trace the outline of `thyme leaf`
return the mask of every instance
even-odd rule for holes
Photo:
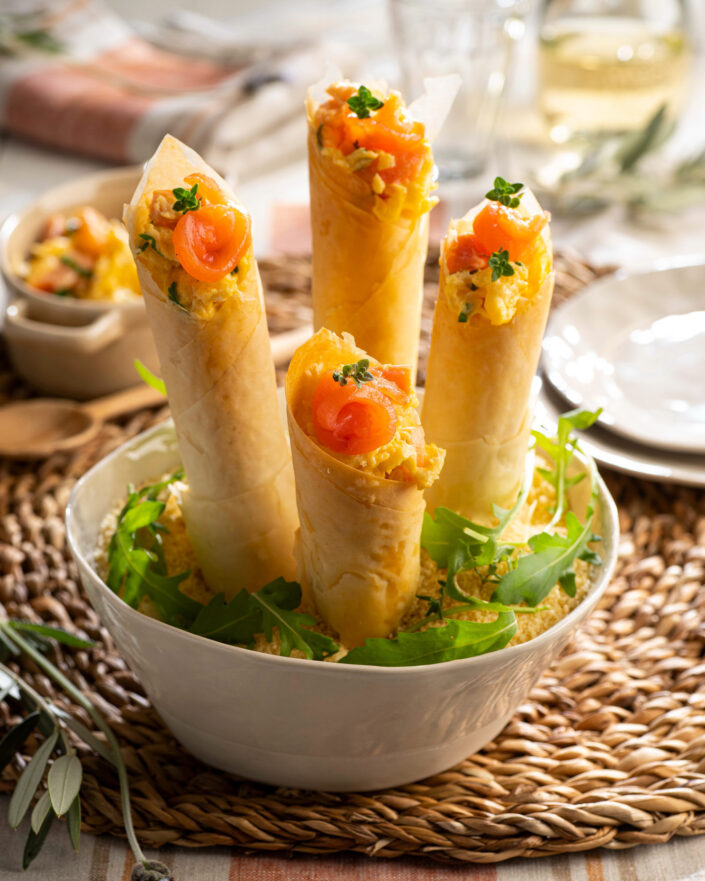
[[[503,276],[513,276],[515,271],[509,260],[509,254],[507,249],[500,249],[492,253],[489,259],[488,264],[492,271],[491,279],[493,283]]]
[[[184,214],[190,211],[199,210],[201,198],[197,195],[198,189],[198,183],[194,183],[190,189],[179,187],[174,188],[172,192],[176,200],[172,206],[174,211],[178,211]]]
[[[364,382],[369,382],[373,380],[373,376],[368,370],[370,364],[369,359],[364,358],[353,364],[348,364],[344,365],[338,370],[333,372],[333,380],[343,386],[347,385],[346,384],[349,377],[359,389]]]
[[[514,208],[518,207],[523,193],[519,193],[523,188],[523,183],[510,183],[503,178],[498,176],[494,181],[494,187],[484,195],[486,199],[496,201],[507,207]]]
[[[381,109],[385,103],[374,97],[369,89],[365,86],[361,84],[357,93],[349,98],[346,103],[353,112],[361,119],[368,118],[371,110],[375,111]]]

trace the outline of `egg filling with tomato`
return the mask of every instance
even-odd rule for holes
[[[429,211],[438,200],[430,195],[434,187],[432,150],[423,124],[410,116],[400,93],[396,91],[385,93],[343,80],[327,88],[329,99],[310,112],[310,123],[315,129],[317,145],[324,159],[348,172],[361,192],[368,191],[373,212],[379,219],[393,220],[404,214],[415,216]]]
[[[145,204],[140,207],[137,226],[141,242],[138,258],[146,263],[155,281],[175,305],[201,318],[210,317],[221,302],[233,295],[241,296],[240,277],[246,275],[253,261],[250,218],[246,211],[227,196],[213,179],[203,173],[192,173],[182,181],[175,181],[172,189],[156,190]]]
[[[516,207],[509,207],[496,201],[487,201],[473,218],[460,220],[452,225],[443,249],[442,264],[444,271],[443,293],[461,323],[487,321],[494,325],[506,324],[532,304],[532,293],[538,292],[551,270],[551,256],[544,235],[548,220],[547,212],[532,213],[520,202]]]
[[[347,465],[381,478],[414,483],[420,489],[427,487],[437,478],[443,463],[444,451],[432,444],[426,444],[417,409],[418,402],[411,384],[410,368],[387,365],[370,366],[369,360],[363,359],[355,364],[341,366],[336,370],[322,373],[317,380],[310,405],[310,418],[303,428],[328,453]]]

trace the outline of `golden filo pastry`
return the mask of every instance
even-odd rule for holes
[[[505,202],[487,198],[461,219],[452,222],[441,248],[439,293],[434,313],[432,337],[421,419],[430,440],[446,448],[446,461],[440,478],[426,494],[430,512],[442,505],[481,523],[493,520],[493,504],[511,506],[520,488],[529,444],[531,421],[531,383],[536,369],[553,290],[554,276],[548,219],[531,192],[497,178],[493,193]]]
[[[343,80],[330,84],[320,100],[311,90],[307,100],[309,174],[313,252],[312,281],[314,329],[325,327],[337,333],[350,332],[359,346],[384,363],[409,364],[415,376],[423,289],[423,275],[428,243],[429,211],[437,200],[431,193],[434,188],[432,147],[425,124],[407,109],[399,92],[373,88]]]
[[[171,136],[166,136],[147,167],[124,214],[165,382],[187,482],[180,489],[180,500],[190,540],[209,587],[232,598],[243,586],[252,592],[278,576],[295,577],[293,543],[298,524],[291,458],[278,410],[276,385],[259,274],[253,251],[248,214],[225,183],[196,153]]]
[[[367,637],[386,637],[395,630],[416,593],[419,577],[419,542],[424,508],[423,489],[437,477],[444,455],[437,447],[425,444],[409,368],[382,365],[356,346],[350,335],[338,336],[322,328],[294,354],[286,379],[287,410],[301,526],[298,547],[300,581],[326,623],[338,634],[346,648],[361,644]]]

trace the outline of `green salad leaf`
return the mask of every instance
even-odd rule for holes
[[[139,359],[135,359],[133,363],[136,370],[139,375],[144,382],[165,396],[167,396],[166,387],[164,381],[155,375]]]
[[[402,632],[394,639],[375,638],[366,640],[363,646],[352,649],[339,663],[353,665],[363,664],[388,667],[425,665],[472,657],[500,649],[506,646],[516,632],[516,618],[512,612],[500,612],[494,622],[472,622],[461,620],[452,620],[442,626],[429,628],[421,632]]]
[[[228,603],[223,594],[219,594],[206,606],[202,608],[189,631],[225,643],[251,645],[256,635],[262,633],[271,641],[274,627],[278,629],[282,655],[289,656],[294,649],[302,651],[308,659],[321,660],[339,650],[339,645],[332,639],[309,628],[316,625],[316,620],[310,615],[296,611],[301,601],[301,589],[299,583],[287,581],[279,577],[252,594],[243,589]]]
[[[178,471],[164,481],[129,492],[128,499],[118,517],[117,526],[108,546],[108,557],[109,569],[106,583],[116,593],[122,592],[123,600],[136,609],[143,597],[148,594],[164,621],[179,626],[192,623],[202,606],[181,592],[178,588],[182,581],[189,575],[188,571],[171,576],[167,574],[160,534],[165,528],[157,522],[165,507],[165,503],[158,500],[158,496],[166,486],[183,477],[183,471]]]
[[[532,432],[537,446],[545,451],[555,463],[553,468],[538,468],[539,472],[556,490],[556,501],[551,522],[547,528],[551,528],[559,522],[567,505],[567,491],[586,477],[583,471],[570,478],[567,477],[567,469],[575,451],[578,447],[578,438],[572,435],[573,430],[584,430],[592,426],[600,416],[602,408],[595,411],[572,410],[559,417],[556,438],[551,438],[536,430]]]

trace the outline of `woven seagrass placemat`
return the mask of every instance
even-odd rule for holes
[[[54,660],[97,703],[119,736],[131,776],[136,827],[146,845],[235,845],[247,849],[325,853],[352,850],[378,856],[417,855],[452,862],[495,862],[515,856],[534,856],[665,841],[672,836],[705,833],[705,493],[606,473],[619,506],[622,537],[618,570],[600,606],[563,655],[546,674],[500,736],[477,755],[436,777],[393,790],[362,794],[326,794],[269,787],[241,781],[200,764],[180,747],[163,725],[86,600],[65,543],[63,510],[73,484],[88,467],[128,438],[166,416],[164,408],[107,425],[98,438],[75,454],[56,455],[40,464],[0,461],[0,599],[9,615],[79,629],[100,644],[93,651],[55,651]],[[303,257],[261,262],[272,331],[280,331],[309,320],[309,261]],[[110,766],[94,755],[84,754],[83,818],[85,831],[121,835],[118,783]],[[558,301],[591,280],[599,273],[572,256],[558,258]],[[3,362],[0,366],[0,402],[28,394]],[[30,660],[23,663],[23,672],[39,692],[64,701]],[[430,262],[422,343],[427,347],[437,271]],[[10,790],[24,763],[17,761],[0,783],[0,790]],[[0,731],[14,720],[8,703],[0,705]],[[79,707],[70,709],[90,725]]]

